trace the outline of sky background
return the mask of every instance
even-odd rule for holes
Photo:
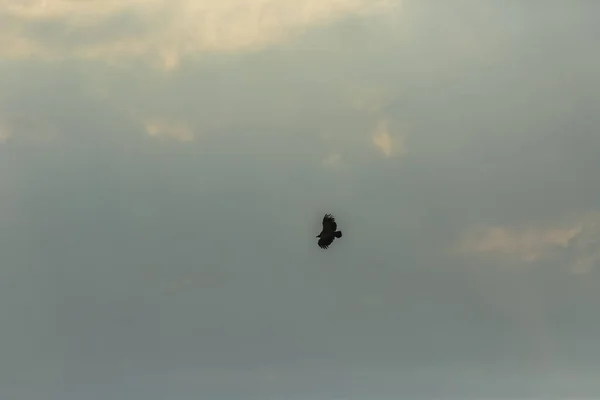
[[[142,400],[233,399],[337,400],[439,398],[558,398],[600,395],[600,82],[600,1],[391,0],[0,0],[0,398],[14,400]],[[324,252],[316,245],[322,214],[333,213],[345,235]]]

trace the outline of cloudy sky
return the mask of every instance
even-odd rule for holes
[[[0,0],[0,398],[22,400],[343,399],[347,400],[458,397],[551,398],[600,395],[600,106],[600,1],[389,0]],[[344,236],[325,252],[315,245],[323,213],[334,213]]]

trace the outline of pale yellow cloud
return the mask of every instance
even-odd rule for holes
[[[562,226],[545,227],[512,228],[499,226],[485,228],[470,234],[462,241],[460,248],[462,252],[470,254],[479,254],[529,262],[552,259],[554,256],[566,261],[566,266],[576,273],[586,272],[600,262],[600,212],[590,212]]]
[[[372,133],[372,142],[381,153],[386,157],[390,157],[406,153],[406,148],[404,136],[391,136],[387,121],[381,119],[375,126]]]
[[[6,143],[10,137],[11,136],[9,132],[5,131],[0,128],[0,143]]]
[[[369,132],[371,143],[380,153],[386,157],[391,157],[405,154],[407,150],[405,133],[391,130],[388,116],[384,109],[389,100],[387,91],[381,87],[376,85],[360,84],[349,84],[345,89],[344,95],[347,103],[352,108],[365,116],[372,121],[372,127],[370,132]]]
[[[153,119],[145,123],[145,130],[148,135],[154,137],[162,137],[169,138],[184,142],[195,141],[196,136],[192,129],[186,123],[168,121],[160,119]]]
[[[209,51],[228,52],[256,49],[278,42],[295,33],[320,22],[348,15],[363,15],[374,13],[388,12],[399,5],[400,0],[146,0],[104,0],[100,1],[46,0],[0,0],[0,21],[4,22],[0,34],[0,57],[9,58],[33,57],[51,59],[78,58],[115,62],[142,57],[150,58],[166,69],[175,68],[180,64],[182,58]]]
[[[549,229],[535,228],[530,228],[522,230],[503,227],[491,227],[483,230],[467,239],[463,245],[463,249],[470,252],[514,256],[527,261],[533,261],[538,260],[544,256],[548,251],[556,247],[566,248],[571,240],[580,232],[580,227],[566,228],[553,228]]]
[[[5,143],[7,142],[12,135],[10,130],[8,126],[0,119],[0,144]]]

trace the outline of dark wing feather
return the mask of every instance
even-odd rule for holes
[[[327,249],[334,239],[334,235],[329,233],[323,235],[319,238],[318,245],[320,248]]]
[[[323,232],[335,232],[337,229],[337,224],[334,217],[330,214],[325,214],[322,221],[323,228]]]

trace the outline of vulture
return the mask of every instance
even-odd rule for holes
[[[337,224],[334,217],[330,214],[325,214],[322,221],[322,231],[315,237],[319,238],[318,242],[318,246],[323,249],[327,249],[331,244],[335,238],[342,238],[342,232],[337,230]]]

